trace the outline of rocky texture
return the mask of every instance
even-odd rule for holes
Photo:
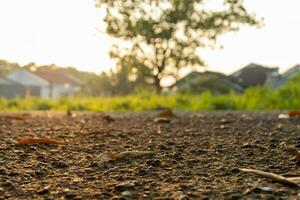
[[[24,115],[25,121],[4,118],[0,118],[0,199],[141,199],[247,199],[251,198],[276,199],[280,198],[285,199],[299,197],[300,189],[282,185],[251,174],[240,172],[239,168],[250,168],[263,170],[287,176],[300,176],[299,164],[284,149],[284,145],[293,145],[300,148],[300,119],[296,118],[286,119],[278,119],[278,112],[211,112],[175,113],[176,117],[171,117],[169,124],[155,119],[157,115],[156,111],[144,113],[78,113],[70,115],[63,113],[32,113]],[[138,158],[106,159],[104,155],[112,153],[119,153],[124,151],[154,151],[155,155]],[[66,142],[66,145],[47,144],[17,145],[16,141],[23,138],[35,138],[47,137]]]

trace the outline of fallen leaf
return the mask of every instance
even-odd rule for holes
[[[154,119],[154,122],[157,123],[169,123],[172,121],[168,118],[162,117],[158,117]]]
[[[243,195],[247,195],[253,192],[256,193],[270,193],[274,192],[272,188],[270,187],[265,187],[255,186],[251,188],[246,190],[247,191],[243,192]]]
[[[287,146],[286,148],[287,152],[294,156],[297,161],[300,161],[300,152],[296,147],[292,146]]]
[[[268,148],[267,147],[262,145],[256,144],[252,143],[254,144],[250,143],[245,143],[240,147],[243,148],[258,148],[263,150],[267,150]]]
[[[0,118],[2,118],[8,120],[15,120],[24,121],[26,119],[25,116],[17,115],[4,115],[0,116]]]
[[[296,110],[292,110],[294,111],[291,111],[288,113],[289,117],[300,117],[300,111]]]
[[[300,177],[290,177],[286,179],[288,179],[288,180],[298,184],[299,186],[300,184]]]
[[[64,141],[59,141],[54,139],[48,138],[30,138],[32,139],[27,138],[25,139],[21,139],[17,141],[18,146],[19,145],[23,145],[38,144],[66,144]]]
[[[162,111],[156,116],[159,117],[164,118],[168,118],[175,117],[175,115],[172,111],[171,109],[167,109]]]
[[[258,175],[276,182],[291,186],[299,187],[295,180],[294,182],[295,178],[287,178],[283,176],[272,173],[259,170],[254,169],[240,168],[239,171],[248,173],[252,173]]]
[[[114,159],[113,158],[112,156],[115,154],[109,153],[103,153],[100,157],[100,161],[103,162],[107,162]]]

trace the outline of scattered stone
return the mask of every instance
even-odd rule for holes
[[[35,173],[35,176],[39,177],[43,177],[48,175],[48,170],[45,168],[39,168],[35,171],[34,175]]]
[[[220,121],[221,124],[226,124],[231,123],[231,121],[225,118],[222,118]]]
[[[4,180],[6,181],[0,182],[0,186],[8,190],[12,190],[15,189],[15,185],[13,184],[14,183],[8,180]]]
[[[82,197],[77,195],[77,194],[72,193],[68,192],[68,193],[64,195],[64,199],[67,200],[82,200]]]
[[[169,149],[166,145],[162,144],[159,145],[159,146],[161,150],[165,150]]]
[[[280,119],[289,119],[291,117],[287,114],[279,114],[278,117]]]
[[[283,126],[280,122],[278,125],[277,123],[276,130],[281,131],[283,130]]]
[[[177,191],[173,193],[171,198],[174,200],[188,200],[189,199],[188,196],[187,196],[181,191]]]
[[[157,159],[153,159],[155,160],[147,160],[146,162],[147,164],[152,166],[155,167],[161,166],[161,161]]]
[[[52,113],[50,117],[32,117],[25,122],[11,124],[0,120],[0,125],[2,140],[0,140],[0,199],[120,199],[126,200],[137,199],[274,199],[298,198],[299,189],[279,184],[262,176],[248,174],[239,172],[239,167],[248,167],[275,172],[293,181],[300,182],[298,163],[293,158],[293,154],[289,155],[288,145],[292,145],[300,150],[299,119],[281,120],[277,118],[277,111],[266,111],[252,112],[240,111],[236,112],[226,111],[232,115],[225,115],[223,111],[214,112],[202,111],[198,113],[206,117],[201,118],[196,116],[197,112],[179,112],[178,117],[170,118],[172,123],[153,123],[154,117],[157,113],[147,111],[138,113],[113,113],[117,117],[114,123],[106,123],[102,118],[103,114],[95,113],[78,113],[77,117],[67,117],[65,113],[58,116]],[[35,138],[37,137],[50,137],[69,142],[68,145],[40,145],[20,146],[14,144],[18,138]],[[120,159],[113,159],[110,156],[109,161],[103,162],[102,154],[107,152]],[[148,156],[141,156],[145,153],[140,151],[155,151]],[[244,113],[252,119],[247,121],[241,117]],[[96,135],[83,135],[77,133],[90,133],[97,131]],[[220,130],[220,125],[231,126],[225,130]],[[244,194],[245,188],[249,188],[248,193]],[[156,133],[161,126],[161,134]],[[277,127],[280,123],[284,127]]]
[[[62,168],[60,169],[64,168],[68,168],[69,166],[69,164],[65,162],[61,161],[55,161],[50,164],[55,168]]]
[[[0,182],[0,187],[1,187],[5,190],[9,192],[12,196],[19,196],[24,195],[24,194],[23,190],[22,190],[18,188],[17,187],[14,183],[8,180],[4,180],[6,181]]]
[[[199,161],[198,159],[189,159],[187,162],[189,166],[192,166],[200,162]]]
[[[121,195],[129,197],[132,196],[132,191],[131,191],[125,190],[127,191],[123,191],[121,194]]]
[[[50,186],[47,186],[43,188],[42,189],[37,191],[37,194],[40,195],[45,195],[50,193]]]
[[[132,189],[137,185],[133,182],[127,181],[128,182],[123,182],[119,184],[116,186],[115,185],[115,190],[121,192],[131,189]]]

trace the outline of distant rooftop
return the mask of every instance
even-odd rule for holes
[[[82,84],[78,81],[74,79],[76,78],[72,78],[69,76],[61,73],[51,72],[33,72],[33,73],[42,78],[46,80],[55,85],[66,84],[72,85],[75,86]]]

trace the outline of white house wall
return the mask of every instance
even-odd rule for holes
[[[50,90],[48,86],[44,87],[41,87],[41,98],[48,99],[50,99]]]
[[[7,77],[12,80],[26,87],[27,86],[35,86],[40,87],[40,97],[42,98],[49,99],[50,97],[50,93],[49,88],[50,84],[48,81],[41,78],[25,70],[21,70],[15,70],[10,73]]]
[[[49,99],[51,98],[56,99],[62,96],[70,96],[75,93],[79,92],[81,90],[80,86],[67,86],[63,84],[59,85],[52,85],[46,80],[36,75],[25,70],[14,70],[14,71],[10,73],[7,77],[12,80],[26,87],[27,86],[36,86],[40,87],[40,97],[45,99]]]
[[[55,99],[56,99],[62,96],[70,96],[75,93],[79,92],[81,88],[78,86],[71,86],[67,87],[64,85],[55,85],[54,87],[53,85],[52,92],[52,98]]]

